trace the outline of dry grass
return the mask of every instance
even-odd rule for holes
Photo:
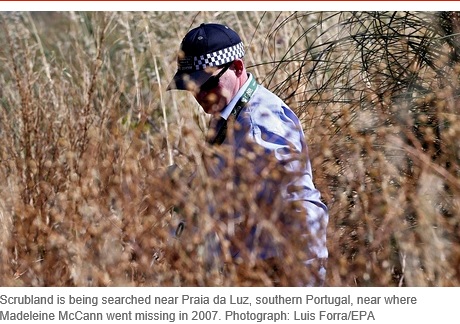
[[[275,201],[271,206],[254,206],[251,189],[259,182],[249,172],[245,185],[235,189],[227,173],[228,181],[215,181],[203,171],[208,149],[203,143],[208,120],[187,94],[165,94],[164,89],[174,72],[177,46],[189,28],[203,21],[227,22],[240,34],[247,45],[247,64],[259,81],[279,94],[301,115],[308,139],[316,183],[330,209],[328,286],[456,286],[460,285],[459,188],[458,68],[455,48],[440,28],[436,16],[428,13],[359,13],[218,12],[68,13],[3,13],[0,17],[0,175],[0,234],[1,240],[0,285],[5,286],[239,286],[272,284],[265,268],[248,253],[245,266],[230,265],[223,276],[213,269],[204,253],[205,238],[215,232],[222,236],[232,229],[217,220],[216,215],[244,210],[249,223],[258,221],[293,254],[282,266],[288,275],[279,279],[281,285],[293,285],[306,271],[297,264],[302,257],[296,235],[284,236],[283,228],[269,219],[282,206]],[[171,236],[179,216],[187,220],[187,229],[178,241]],[[185,174],[170,181],[168,164],[177,163]],[[250,164],[251,157],[234,163],[243,174]],[[171,212],[171,205],[180,207],[180,215]],[[183,179],[196,172],[192,184]],[[221,202],[212,213],[209,208],[217,201]],[[265,176],[277,176],[276,169]]]

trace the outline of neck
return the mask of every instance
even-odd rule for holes
[[[238,90],[245,84],[248,79],[248,73],[247,75],[246,71],[244,71],[239,79],[240,79],[240,84]]]
[[[245,70],[237,79],[237,83],[236,81],[235,86],[233,90],[233,94],[232,98],[233,98],[246,82],[248,79],[248,75]]]

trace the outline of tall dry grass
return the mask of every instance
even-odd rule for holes
[[[247,47],[246,63],[259,81],[285,99],[301,115],[310,147],[315,182],[330,210],[327,286],[455,286],[459,284],[458,149],[457,103],[458,73],[455,42],[450,42],[457,27],[454,15],[422,13],[160,12],[93,12],[1,13],[0,54],[0,180],[1,253],[0,282],[3,286],[151,286],[190,285],[215,286],[272,285],[268,270],[248,253],[245,266],[229,265],[223,274],[210,265],[205,252],[206,237],[215,233],[223,237],[232,228],[217,220],[215,214],[245,212],[250,223],[258,221],[292,253],[282,266],[287,275],[279,278],[281,285],[292,285],[307,272],[297,261],[302,258],[297,237],[284,235],[283,228],[269,221],[281,204],[255,206],[252,188],[258,184],[258,177],[248,176],[244,187],[231,186],[232,174],[223,174],[224,180],[216,181],[207,175],[204,165],[209,148],[203,143],[208,120],[189,95],[163,91],[175,70],[176,53],[180,40],[190,28],[204,21],[227,23],[241,35]],[[186,219],[186,230],[178,240],[172,237],[179,219]],[[251,162],[250,157],[233,162],[243,174]],[[181,168],[182,175],[167,173],[172,162]],[[275,170],[263,176],[277,176]]]

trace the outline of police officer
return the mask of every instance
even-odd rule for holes
[[[252,74],[247,72],[243,59],[245,52],[244,46],[238,34],[226,25],[211,23],[205,23],[189,31],[182,40],[178,57],[178,69],[167,89],[185,90],[190,92],[206,113],[212,115],[208,140],[210,144],[230,147],[236,157],[252,152],[257,152],[257,158],[250,167],[252,171],[258,173],[268,166],[267,157],[273,157],[287,178],[277,180],[272,177],[260,178],[263,183],[257,195],[257,204],[271,204],[279,194],[285,202],[294,203],[297,214],[301,211],[304,248],[306,255],[305,264],[311,267],[313,272],[307,282],[299,282],[299,285],[324,285],[325,271],[324,265],[328,255],[326,244],[326,228],[328,221],[328,209],[322,201],[320,193],[314,186],[307,145],[301,124],[297,116],[280,98],[257,82]],[[257,249],[258,258],[272,263],[277,270],[286,258],[273,237],[261,235],[256,223],[243,239],[249,249]],[[229,165],[222,157],[217,165],[211,172],[219,173]],[[280,217],[284,223],[297,226],[284,211]],[[237,248],[232,251],[234,258],[241,257]],[[242,178],[235,181],[240,184]],[[239,126],[230,129],[231,125]]]

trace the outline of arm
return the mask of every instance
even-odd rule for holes
[[[274,156],[289,176],[283,185],[282,194],[284,200],[288,202],[299,202],[305,210],[305,234],[309,238],[306,250],[309,263],[318,258],[327,258],[326,237],[326,228],[328,220],[328,209],[322,201],[320,193],[314,185],[308,150],[302,128],[297,117],[285,104],[271,107],[258,106],[251,115],[251,130],[248,135],[250,141],[264,148],[266,154]]]

